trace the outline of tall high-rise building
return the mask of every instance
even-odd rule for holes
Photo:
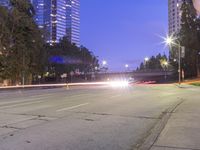
[[[67,0],[67,35],[70,40],[72,43],[76,43],[78,47],[79,45],[80,47],[80,0]]]
[[[178,33],[181,27],[181,10],[182,0],[168,0],[168,18],[169,16],[168,20],[169,34],[170,35]]]
[[[60,39],[61,39],[65,36],[67,37],[70,42],[75,44],[80,47],[80,0],[31,0],[32,3],[35,9],[35,14],[36,12],[35,19],[36,23],[38,24],[39,28],[44,29],[47,42],[52,44],[54,43],[58,43]]]

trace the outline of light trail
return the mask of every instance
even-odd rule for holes
[[[121,87],[128,86],[128,82],[126,81],[122,81],[118,80],[120,81],[115,81],[99,82],[94,82],[78,83],[72,83],[56,84],[48,84],[32,85],[24,85],[8,86],[4,86],[0,87],[0,89],[16,89],[20,88],[18,89],[25,88],[38,88],[42,87],[40,88],[45,87],[63,87],[78,86],[82,86],[97,85],[106,85],[114,87]]]

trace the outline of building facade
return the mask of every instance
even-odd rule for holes
[[[168,0],[168,18],[169,16],[168,20],[169,34],[170,35],[178,33],[181,27],[181,10],[182,0]]]
[[[76,43],[78,47],[79,45],[80,47],[80,0],[67,0],[67,35],[71,42],[72,43]]]
[[[70,42],[76,44],[79,48],[80,44],[80,0],[31,0],[32,3],[35,9],[35,14],[36,12],[35,19],[36,23],[37,23],[39,28],[44,29],[45,33],[46,41],[51,44],[57,43],[65,36],[67,37]]]

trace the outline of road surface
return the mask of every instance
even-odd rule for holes
[[[167,111],[175,109],[183,100],[186,97],[192,96],[196,92],[194,88],[187,88],[189,89],[179,88],[174,85],[136,85],[131,87],[125,88],[97,87],[89,87],[69,89],[62,88],[52,89],[25,90],[1,91],[0,94],[0,150],[124,150],[139,149],[151,135],[155,127],[161,122]],[[156,140],[154,136],[150,141]]]

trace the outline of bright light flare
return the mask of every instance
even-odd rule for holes
[[[127,81],[113,81],[109,82],[110,86],[116,88],[124,88],[129,86],[129,82]]]
[[[166,66],[168,66],[168,62],[166,60],[163,64]]]
[[[172,35],[171,36],[167,35],[166,37],[160,37],[164,40],[163,43],[167,46],[169,46],[176,45],[175,40],[176,42],[176,38]]]
[[[150,61],[149,60],[148,56],[147,58],[146,56],[144,60],[146,61],[144,62],[146,62]]]
[[[4,86],[0,87],[0,89],[13,89],[28,88],[26,89],[31,88],[41,88],[45,87],[43,88],[54,87],[68,87],[83,86],[105,86],[120,87],[127,87],[129,85],[128,81],[123,81],[124,80],[120,81],[112,81],[98,82],[94,82],[78,83],[71,83],[55,84],[48,84],[32,85],[24,85],[8,86]]]
[[[104,66],[107,65],[107,61],[103,60],[102,63]]]
[[[127,64],[126,63],[125,68],[128,68],[130,66]]]
[[[173,42],[172,38],[168,37],[170,38],[167,38],[165,42],[167,42],[165,43],[169,45]]]
[[[166,32],[165,36],[157,35],[158,37],[162,39],[161,43],[159,44],[164,45],[164,48],[170,47],[174,45],[177,45],[176,42],[177,39],[175,35],[174,34],[168,35]]]

